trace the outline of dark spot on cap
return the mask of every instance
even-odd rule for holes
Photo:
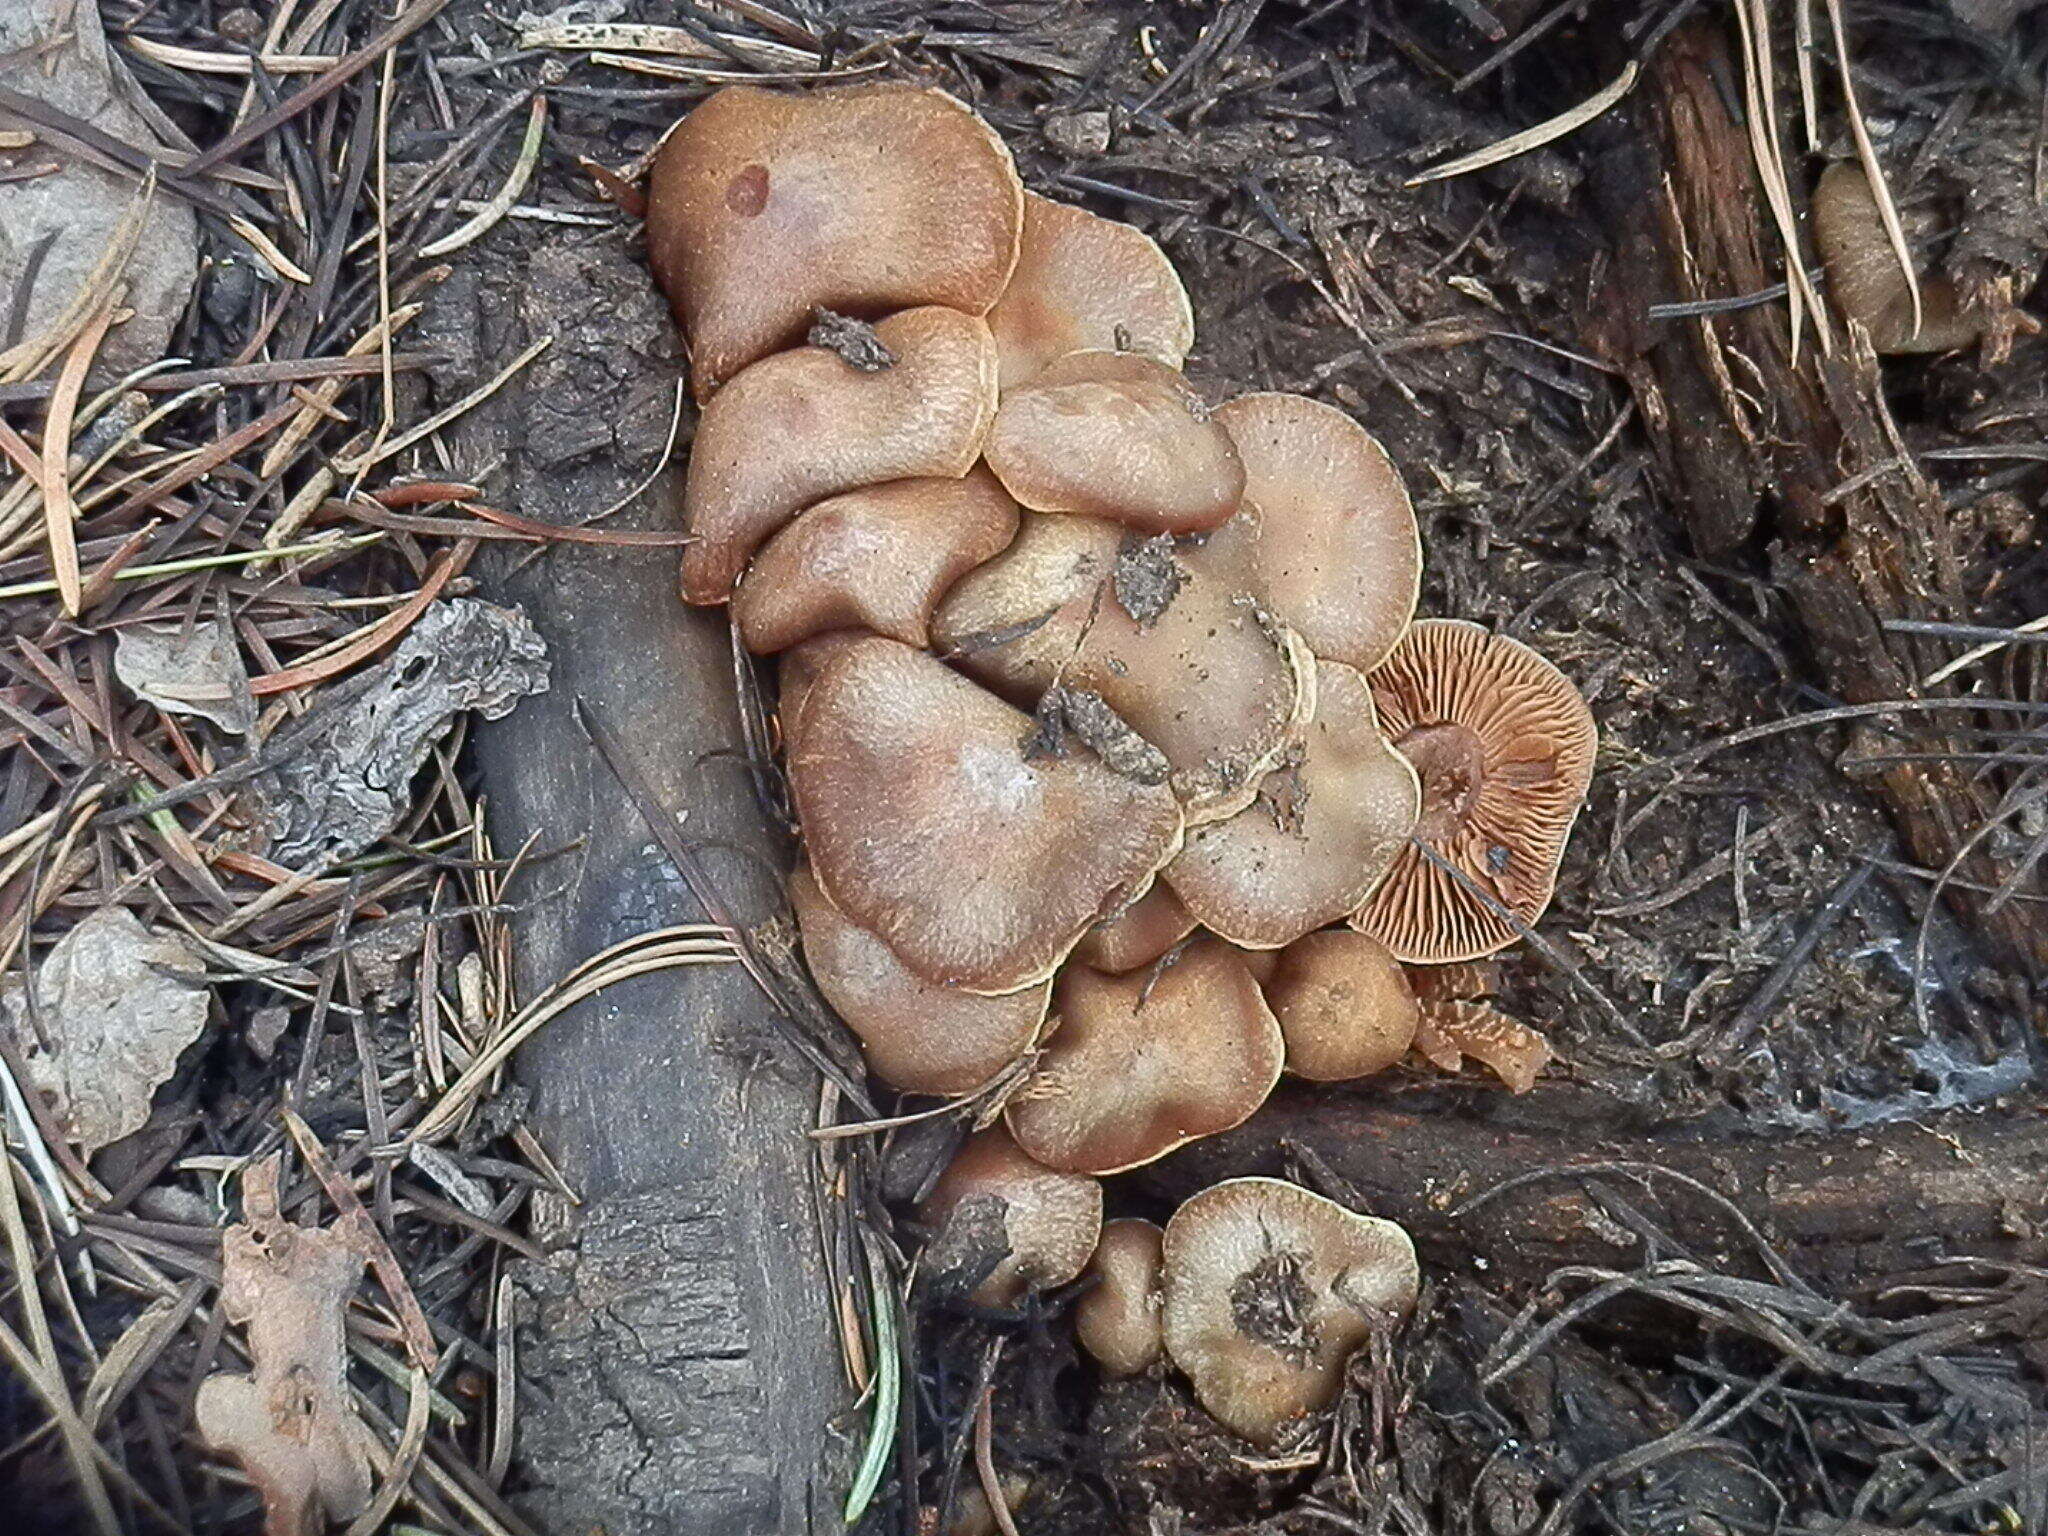
[[[762,212],[767,202],[769,193],[769,173],[765,166],[754,162],[742,168],[727,185],[725,198],[728,208],[744,217],[754,217]]]

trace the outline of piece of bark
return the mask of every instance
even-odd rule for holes
[[[532,1323],[520,1342],[520,1502],[540,1529],[632,1535],[835,1532],[850,1470],[840,1414],[847,1404],[818,1244],[808,1131],[817,1082],[770,1026],[771,1006],[738,964],[660,973],[618,985],[553,1022],[519,1053],[517,1075],[533,1096],[527,1122],[586,1202],[543,1235],[565,1260],[557,1270],[525,1271]],[[522,878],[511,897],[533,903],[513,919],[515,976],[526,998],[602,949],[638,932],[707,918],[632,800],[576,721],[578,700],[615,740],[703,856],[736,921],[754,923],[780,904],[771,873],[781,862],[744,770],[725,615],[679,603],[674,550],[563,545],[539,556],[517,545],[482,572],[490,596],[522,608],[549,647],[552,687],[477,733],[477,754],[497,849],[581,847]],[[551,349],[464,427],[458,454],[465,469],[506,459],[486,494],[530,518],[577,523],[615,500],[653,466],[667,438],[678,370],[676,338],[644,272],[609,236],[578,244],[555,236],[459,269],[420,326],[437,330],[478,379],[537,336],[554,335]],[[661,481],[609,526],[673,528],[680,454]]]
[[[1468,1270],[1480,1264],[1490,1284],[1537,1285],[1563,1264],[1635,1267],[1644,1257],[1643,1241],[1596,1193],[1603,1184],[1708,1267],[1759,1274],[1758,1248],[1725,1207],[1674,1177],[1611,1166],[1655,1164],[1727,1197],[1799,1273],[1824,1291],[1868,1289],[1948,1255],[2030,1258],[2048,1231],[2048,1120],[1955,1113],[1925,1125],[1907,1121],[1855,1134],[1704,1142],[1649,1135],[1604,1137],[1582,1125],[1561,1133],[1491,1125],[1444,1108],[1422,1113],[1351,1095],[1285,1087],[1243,1127],[1194,1144],[1137,1176],[1149,1192],[1177,1200],[1225,1177],[1286,1173],[1291,1153],[1318,1160],[1348,1185],[1364,1210],[1403,1223],[1433,1265]],[[1465,1202],[1509,1180],[1540,1172],[1545,1175],[1465,1209]]]
[[[1787,594],[1828,692],[1852,704],[1957,694],[1956,683],[1927,690],[1917,683],[1955,653],[1948,641],[1886,630],[1889,619],[1972,621],[1953,521],[1938,490],[1921,475],[1885,407],[1885,379],[1866,345],[1833,316],[1833,356],[1822,354],[1811,316],[1796,360],[1783,302],[1657,323],[1647,317],[1654,302],[1714,300],[1763,292],[1785,276],[1777,238],[1757,186],[1746,130],[1730,116],[1722,84],[1741,77],[1718,22],[1682,26],[1660,50],[1635,101],[1639,141],[1605,157],[1595,182],[1603,209],[1649,209],[1650,217],[1611,217],[1619,236],[1610,290],[1593,325],[1595,343],[1623,366],[1663,473],[1664,489],[1702,555],[1725,553],[1758,531],[1770,537],[1773,573]],[[1999,781],[1970,763],[1917,757],[1877,768],[1871,780],[1913,858],[1938,870],[1960,855],[1959,878],[1996,890],[2015,869],[1991,839],[1970,839],[1998,809]],[[2006,963],[2031,971],[2048,961],[2048,932],[2023,900],[1989,908],[1982,897],[1951,888],[1950,898]],[[1948,733],[1966,717],[1952,711],[1901,715],[1896,746],[1906,754],[1945,753],[1965,744]]]

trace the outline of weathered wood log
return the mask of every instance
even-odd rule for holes
[[[584,1201],[546,1226],[561,1267],[520,1277],[532,1299],[531,1328],[521,1331],[518,1445],[525,1506],[541,1529],[632,1535],[836,1532],[847,1475],[845,1444],[826,1423],[846,1402],[818,1241],[808,1130],[817,1102],[817,1079],[770,1026],[771,1005],[738,964],[652,974],[614,987],[548,1025],[517,1059],[531,1126]],[[577,721],[578,702],[610,733],[703,857],[737,922],[754,923],[777,906],[772,873],[783,861],[745,774],[725,616],[679,603],[673,549],[512,546],[484,564],[490,596],[522,607],[551,648],[552,689],[478,732],[477,751],[497,851],[574,849],[515,882],[514,973],[525,998],[611,944],[649,930],[707,918],[634,802]],[[553,336],[551,349],[464,425],[459,460],[469,472],[501,460],[486,495],[534,519],[578,523],[617,499],[659,461],[675,407],[677,341],[644,271],[607,236],[576,244],[558,238],[530,243],[516,260],[463,265],[422,322],[447,347],[484,379],[535,338]],[[674,467],[610,527],[675,527]]]
[[[1601,1136],[1585,1129],[1512,1129],[1459,1115],[1448,1107],[1427,1111],[1331,1090],[1288,1086],[1239,1129],[1198,1143],[1138,1175],[1147,1191],[1176,1201],[1220,1178],[1284,1172],[1291,1154],[1309,1154],[1347,1184],[1366,1210],[1401,1221],[1435,1265],[1483,1272],[1489,1284],[1534,1285],[1564,1264],[1636,1267],[1646,1248],[1628,1213],[1599,1194],[1602,1186],[1650,1220],[1683,1252],[1707,1266],[1761,1274],[1759,1236],[1815,1286],[1832,1293],[1863,1291],[1947,1257],[2026,1258],[2039,1250],[2048,1227],[2048,1118],[1961,1114],[1828,1136],[1708,1141],[1653,1135]]]
[[[1788,595],[1826,688],[1851,704],[1955,694],[1954,685],[1924,690],[1918,682],[1955,653],[1928,636],[1887,630],[1887,620],[1970,621],[1954,522],[1939,491],[1919,472],[1885,405],[1885,379],[1862,337],[1834,318],[1832,354],[1822,351],[1811,315],[1796,357],[1785,304],[1758,304],[1656,323],[1647,312],[1659,301],[1702,302],[1763,293],[1786,275],[1776,232],[1762,198],[1746,128],[1732,116],[1725,84],[1742,79],[1718,19],[1682,26],[1659,52],[1632,104],[1639,132],[1603,159],[1593,185],[1617,237],[1617,260],[1594,327],[1596,343],[1625,370],[1661,470],[1662,487],[1701,554],[1720,555],[1760,534],[1770,541],[1773,573]],[[1996,890],[2015,866],[1976,834],[1999,806],[1999,781],[1968,762],[1940,760],[1958,747],[1959,711],[1902,715],[1895,747],[1916,757],[1879,766],[1871,779],[1912,856],[1938,870],[1957,860],[1959,880]],[[1952,888],[1951,898],[2004,961],[2030,973],[2048,959],[2048,934],[2024,901],[1990,905],[1980,896]]]

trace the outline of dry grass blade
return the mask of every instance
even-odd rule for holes
[[[1631,59],[1613,81],[1585,101],[1563,113],[1484,148],[1432,167],[1409,178],[1405,184],[1410,187],[1470,173],[1509,160],[1555,141],[1592,122],[1619,102],[1635,84],[1641,70],[1638,61]]]
[[[1797,359],[1805,316],[1811,314],[1823,354],[1832,353],[1832,329],[1807,273],[1779,139],[1774,65],[1766,0],[1736,0],[1735,10],[1743,43],[1745,116],[1755,166],[1785,254],[1792,354]]]
[[[419,254],[429,258],[442,256],[463,248],[482,236],[502,220],[524,192],[538,163],[546,121],[547,99],[537,94],[533,100],[521,145],[512,170],[505,183],[472,218],[447,235],[421,248]]]
[[[252,679],[249,688],[258,697],[289,691],[340,675],[399,638],[422,615],[475,550],[474,542],[467,540],[442,556],[424,583],[398,610],[363,628],[325,656]]]
[[[1845,111],[1863,170],[1884,226],[1889,244],[1904,276],[1912,304],[1914,335],[1920,333],[1924,318],[1921,288],[1905,235],[1886,177],[1877,157],[1857,95],[1849,59],[1841,0],[1825,0],[1830,22]],[[1808,0],[1799,0],[1803,12]]]
[[[17,1372],[23,1375],[54,1415],[74,1477],[97,1529],[104,1536],[115,1536],[120,1529],[95,1453],[100,1451],[71,1397],[36,1277],[38,1267],[15,1185],[15,1169],[11,1156],[0,1155],[0,1227],[4,1225],[10,1270],[16,1282],[15,1292],[29,1331],[29,1344],[23,1345],[10,1330],[0,1327],[0,1340],[4,1340]]]
[[[46,532],[55,580],[66,616],[77,617],[81,602],[81,577],[74,525],[77,512],[70,489],[69,453],[73,421],[85,376],[116,314],[118,291],[110,295],[74,342],[50,399],[45,422],[39,475]]]
[[[684,925],[643,934],[614,945],[570,972],[548,992],[523,1009],[466,1069],[406,1139],[408,1144],[436,1141],[455,1128],[466,1109],[523,1043],[560,1014],[609,987],[637,976],[698,965],[738,963],[740,951],[728,931],[708,925]]]

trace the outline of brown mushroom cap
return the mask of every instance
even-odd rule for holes
[[[935,1230],[926,1254],[927,1267],[941,1283],[960,1285],[973,1305],[995,1309],[1012,1305],[1024,1291],[1062,1285],[1078,1276],[1096,1247],[1101,1229],[1102,1189],[1094,1178],[1049,1170],[1024,1154],[1000,1125],[973,1135],[963,1144],[916,1213],[920,1221]]]
[[[1217,538],[1248,540],[1252,590],[1276,619],[1299,632],[1316,656],[1369,672],[1385,658],[1413,617],[1421,577],[1421,540],[1408,495],[1397,470],[1380,444],[1345,413],[1300,395],[1261,392],[1232,400],[1214,413],[1239,450],[1246,471],[1245,513],[1220,529]]]
[[[1105,519],[1024,513],[1010,547],[959,580],[942,599],[931,621],[932,646],[975,679],[1022,707],[1034,707],[1059,670],[1071,661],[1101,608],[1111,601],[1110,586],[1126,530]]]
[[[1566,841],[1590,782],[1598,739],[1591,713],[1573,685],[1557,668],[1526,646],[1463,621],[1418,621],[1370,682],[1383,726],[1395,747],[1414,765],[1422,786],[1422,812],[1413,837],[1464,878],[1455,877],[1412,845],[1402,850],[1381,885],[1352,920],[1353,926],[1382,940],[1403,962],[1433,964],[1478,959],[1507,946],[1548,907]],[[1499,915],[1493,903],[1513,914],[1514,923]],[[1466,883],[1491,899],[1483,902]]]
[[[1155,1223],[1134,1217],[1105,1222],[1097,1248],[1083,1275],[1099,1277],[1098,1283],[1075,1303],[1074,1324],[1077,1340],[1110,1376],[1130,1376],[1148,1368],[1161,1357],[1161,1264],[1163,1233]]]
[[[1049,1167],[1096,1174],[1116,1172],[1154,1160],[1190,1141],[1230,1129],[1248,1118],[1268,1096],[1280,1072],[1284,1049],[1279,1029],[1253,978],[1230,946],[1206,937],[1191,944],[1161,968],[1114,978],[1074,964],[1063,970],[1054,985],[1054,1022],[1033,1074],[1006,1108],[1006,1119],[1020,1147]]]
[[[1007,548],[1017,532],[1018,506],[985,469],[977,467],[962,478],[911,478],[833,496],[801,513],[760,549],[734,595],[731,608],[745,644],[755,653],[774,653],[824,630],[860,628],[922,648],[927,642],[929,616],[938,599],[957,578]]]
[[[1090,517],[1026,514],[1011,548],[962,579],[942,602],[931,624],[936,645],[965,672],[1029,708],[1054,681],[1097,692],[1129,725],[1165,755],[1190,824],[1231,815],[1246,805],[1314,708],[1314,661],[1297,635],[1269,621],[1250,596],[1238,546],[1220,552],[1207,545],[1173,549],[1169,558],[1179,584],[1141,621],[1124,606],[1125,535],[1112,523]]]
[[[869,637],[866,631],[849,629],[816,635],[780,653],[776,662],[778,689],[776,714],[784,750],[788,751],[798,726],[804,698],[810,685],[832,659],[849,646]]]
[[[1528,1093],[1554,1054],[1546,1037],[1485,1002],[1470,1000],[1427,1000],[1420,1004],[1413,1040],[1414,1049],[1442,1071],[1457,1072],[1466,1056],[1486,1066],[1512,1093]]]
[[[1022,216],[1022,186],[1003,140],[962,103],[940,92],[895,83],[786,94],[737,85],[717,92],[680,122],[655,157],[648,190],[647,233],[650,263],[689,340],[694,388],[701,401],[752,362],[801,340],[819,308],[866,318],[916,306],[941,305],[976,316],[988,312],[1007,284],[1017,256]]]
[[[1184,849],[1162,876],[1201,924],[1237,944],[1252,948],[1278,948],[1357,910],[1403,849],[1416,822],[1421,796],[1415,772],[1382,736],[1370,689],[1362,675],[1338,662],[1318,663],[1316,713],[1290,760],[1266,775],[1256,802],[1231,818],[1190,828]]]
[[[1399,962],[1377,939],[1345,929],[1330,929],[1307,934],[1280,951],[1276,970],[1263,989],[1286,1041],[1286,1069],[1299,1077],[1319,1081],[1341,1081],[1372,1075],[1400,1062],[1416,1037],[1418,1003]]]
[[[1843,160],[1826,167],[1813,193],[1812,214],[1815,244],[1827,272],[1829,290],[1843,314],[1865,326],[1875,351],[1894,355],[1947,352],[1973,343],[1986,330],[1989,316],[1964,309],[1953,281],[1944,276],[1923,274],[1920,279],[1921,323],[1916,331],[1912,295],[1889,238],[1866,172],[1860,164]]]
[[[860,487],[919,477],[961,477],[975,464],[996,400],[994,344],[983,321],[950,309],[927,307],[894,314],[873,328],[894,361],[876,371],[862,371],[825,346],[802,346],[761,360],[736,377],[703,409],[684,485],[691,542],[682,560],[682,595],[693,604],[723,603],[758,546],[802,509],[825,498]]]
[[[1143,354],[1178,369],[1193,344],[1194,321],[1186,290],[1162,249],[1140,229],[1026,192],[1019,258],[1007,288],[987,317],[1001,354],[1001,385],[1006,390],[1036,375],[1048,364],[1071,351],[1105,349]]]
[[[990,994],[1022,990],[1050,975],[1088,926],[1148,880],[1179,844],[1182,817],[1169,789],[1123,778],[1085,750],[1027,759],[1031,720],[921,651],[871,637],[844,648],[809,685],[789,754],[789,777],[814,875],[834,907],[882,939],[911,970],[928,980]]]
[[[1044,1021],[1051,993],[1051,982],[999,997],[985,997],[928,983],[909,971],[881,940],[846,919],[825,898],[806,867],[798,867],[789,878],[789,895],[799,926],[803,952],[822,994],[860,1039],[870,1071],[883,1082],[907,1093],[965,1095],[981,1088],[1030,1047]]]
[[[1239,956],[1263,990],[1270,985],[1272,979],[1277,973],[1283,950],[1261,950],[1235,947]]]
[[[1345,1360],[1371,1333],[1411,1310],[1420,1287],[1419,1269],[1409,1236],[1394,1222],[1358,1214],[1289,1183],[1267,1178],[1241,1178],[1218,1184],[1188,1199],[1170,1220],[1164,1234],[1163,1334],[1168,1357],[1189,1377],[1203,1406],[1225,1426],[1261,1447],[1272,1448],[1307,1415],[1331,1403],[1341,1386]]]
[[[1245,490],[1244,466],[1229,435],[1178,371],[1145,356],[1106,350],[1087,350],[1061,356],[1004,395],[984,449],[991,468],[1019,503],[1033,510],[1107,517],[1145,534],[1198,531],[1220,525],[1237,509]]]
[[[1122,974],[1152,964],[1192,932],[1198,923],[1164,882],[1155,882],[1146,893],[1121,911],[1091,927],[1072,953],[1073,960],[1107,974]]]

